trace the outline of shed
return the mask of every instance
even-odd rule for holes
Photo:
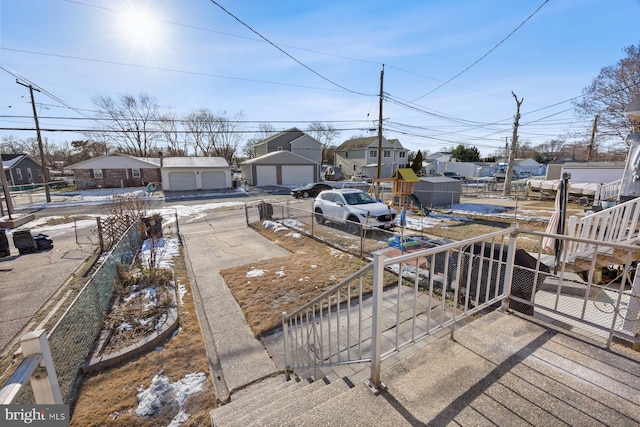
[[[164,157],[161,170],[163,191],[170,191],[213,190],[230,188],[232,186],[230,169],[229,165],[225,159],[221,157]]]
[[[320,169],[320,164],[300,155],[285,150],[268,153],[262,156],[244,161],[240,165],[243,176],[250,185],[257,186],[282,185],[301,185],[317,181]]]
[[[460,202],[462,181],[446,177],[435,176],[437,177],[425,177],[419,178],[419,181],[414,184],[414,195],[424,207],[430,208],[437,207],[448,207]]]

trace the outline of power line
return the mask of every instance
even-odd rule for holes
[[[499,42],[496,45],[466,68],[454,76],[430,91],[423,95],[413,100],[414,102],[423,98],[427,96],[441,88],[457,78],[476,65],[490,54],[509,38],[517,31],[539,11],[550,0],[544,0],[542,4],[531,14],[513,30],[504,38]]]
[[[106,64],[124,66],[143,69],[149,69],[153,70],[209,77],[250,82],[285,86],[338,92],[337,89],[319,87],[269,81],[236,77],[199,72],[162,67],[134,64],[116,61],[111,61],[92,58],[81,57],[26,50],[0,47],[1,50],[32,54],[55,57]]]
[[[335,86],[352,93],[364,96],[378,96],[374,94],[367,94],[349,89],[331,80],[300,61],[296,58],[271,41],[248,25],[222,6],[218,2],[214,0],[210,0],[211,2],[248,29],[255,34],[275,48],[297,63],[317,76]]]

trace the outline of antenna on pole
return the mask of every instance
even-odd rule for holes
[[[511,185],[516,148],[517,148],[518,136],[517,131],[518,131],[520,115],[520,107],[523,102],[523,97],[519,101],[516,95],[512,91],[512,94],[516,101],[517,106],[516,113],[514,117],[513,133],[512,137],[511,146],[508,155],[508,163],[506,171],[503,192],[503,196],[510,196]]]
[[[382,161],[381,163],[382,155],[382,135],[383,113],[383,89],[384,69],[384,65],[383,63],[380,78],[380,82],[379,105],[379,113],[378,136],[378,142],[377,165],[377,177],[376,194],[376,198],[380,198],[380,185],[381,171]]]

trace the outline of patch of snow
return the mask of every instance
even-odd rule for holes
[[[121,332],[126,331],[131,331],[132,329],[132,325],[126,322],[122,322],[118,327],[118,328]]]
[[[310,266],[312,269],[316,269],[317,267],[317,265],[313,264]]]
[[[155,268],[170,268],[173,263],[173,259],[179,255],[179,240],[176,238],[167,239],[161,238],[152,238],[150,239],[146,239],[142,244],[140,255],[140,259],[144,266],[148,267],[152,259],[152,254],[155,258]]]
[[[191,373],[176,382],[171,383],[167,377],[163,374],[155,375],[148,389],[139,387],[137,397],[139,403],[136,409],[136,415],[141,416],[152,416],[158,414],[162,409],[165,403],[173,396],[171,400],[175,400],[179,407],[182,408],[186,402],[189,396],[194,394],[202,390],[202,386],[206,378],[204,373],[201,372],[197,373]],[[183,421],[177,421],[178,424]]]
[[[253,277],[258,277],[264,275],[265,271],[261,269],[252,269],[246,273],[246,277],[250,278]]]
[[[179,284],[178,287],[178,294],[181,305],[183,302],[183,298],[186,293],[187,293],[186,286],[183,284]]]
[[[168,426],[169,427],[176,427],[183,423],[187,421],[190,416],[190,415],[185,412],[181,409],[178,414],[174,417]]]
[[[274,233],[278,233],[278,232],[290,230],[288,228],[283,226],[279,226],[279,227],[273,229]]]
[[[300,233],[296,232],[290,232],[284,236],[289,237],[296,238],[300,238],[303,236]]]

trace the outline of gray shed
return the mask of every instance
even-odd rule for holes
[[[460,202],[460,198],[462,181],[445,177],[435,176],[437,177],[422,177],[414,184],[414,194],[419,200],[423,207],[429,208],[440,207],[448,207]]]

